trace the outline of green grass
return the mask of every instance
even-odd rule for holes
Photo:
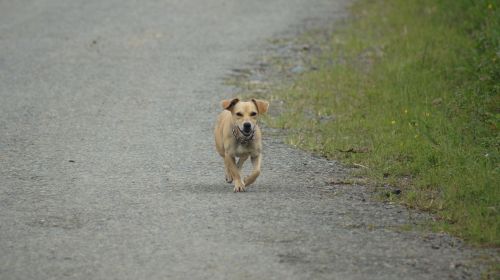
[[[432,211],[438,218],[436,229],[451,232],[473,243],[500,246],[500,181],[499,170],[500,72],[499,68],[500,8],[498,1],[470,0],[380,0],[374,1],[360,0],[352,8],[352,18],[334,33],[329,43],[331,51],[317,58],[314,63],[318,70],[301,75],[290,88],[275,91],[275,97],[285,101],[284,113],[268,121],[271,125],[288,129],[288,143],[334,159],[365,166],[361,171],[376,185],[388,184],[403,189],[399,197],[390,196],[407,206]]]

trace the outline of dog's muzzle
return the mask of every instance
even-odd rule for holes
[[[241,134],[242,134],[246,137],[247,137],[253,134],[254,132],[251,127],[252,126],[244,126],[243,129],[237,128],[240,130]]]
[[[243,128],[243,130],[237,125],[235,125],[232,130],[234,136],[239,143],[243,144],[247,144],[253,141],[255,131],[250,126],[250,129],[245,131],[245,129],[246,127]]]
[[[252,131],[252,127],[251,123],[247,122],[246,121],[243,125],[243,131],[241,131],[245,134],[250,134]]]

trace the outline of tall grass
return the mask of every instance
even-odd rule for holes
[[[288,89],[276,93],[277,97],[285,100],[286,110],[281,116],[271,120],[271,124],[289,129],[288,143],[329,157],[367,166],[365,173],[376,184],[392,185],[403,189],[402,196],[396,199],[409,206],[434,212],[439,221],[434,226],[453,233],[473,242],[500,246],[499,230],[500,226],[499,126],[500,50],[500,15],[497,1],[475,0],[379,0],[375,1],[361,0],[352,9],[353,17],[347,25],[335,33],[330,42],[332,51],[318,58],[316,63],[319,70],[305,74]]]

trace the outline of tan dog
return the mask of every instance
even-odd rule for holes
[[[261,154],[262,146],[260,129],[257,124],[257,119],[259,115],[267,112],[269,105],[267,101],[253,99],[247,102],[243,102],[236,98],[235,99],[223,100],[221,104],[224,110],[218,117],[214,132],[216,147],[219,154],[224,158],[226,182],[230,183],[234,181],[234,192],[240,192],[245,191],[245,187],[253,183],[260,174],[261,162],[262,157]],[[240,174],[243,164],[248,158],[250,156],[253,167],[253,172],[243,180]],[[240,158],[236,164],[236,157]]]

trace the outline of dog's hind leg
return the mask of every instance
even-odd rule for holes
[[[260,174],[261,170],[261,160],[262,156],[260,155],[259,155],[255,157],[251,157],[251,161],[253,166],[253,170],[251,174],[247,177],[244,179],[245,186],[248,186],[254,182]]]
[[[244,156],[240,157],[237,163],[237,166],[241,173],[241,171],[242,167],[244,163],[248,158],[248,156]]]

